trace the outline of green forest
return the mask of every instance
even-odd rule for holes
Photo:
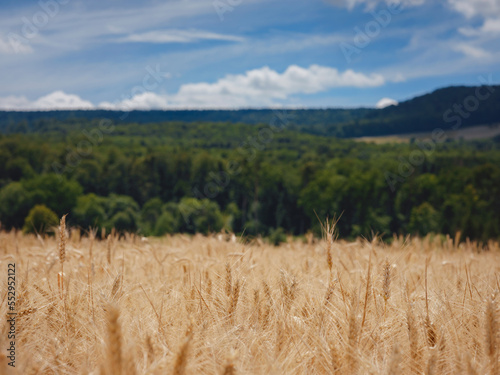
[[[390,238],[393,233],[423,235],[430,233],[455,235],[460,230],[462,237],[484,241],[500,237],[500,139],[477,141],[452,141],[446,139],[446,129],[435,133],[431,140],[406,143],[371,144],[321,135],[305,134],[289,127],[286,118],[275,114],[259,125],[212,122],[165,122],[141,124],[99,119],[47,120],[29,131],[21,128],[0,134],[0,221],[3,228],[42,232],[58,222],[58,218],[67,213],[69,225],[82,228],[114,228],[122,232],[135,232],[145,236],[182,232],[187,233],[229,231],[248,236],[267,236],[279,238],[285,234],[302,235],[309,231],[320,233],[320,219],[338,217],[338,236],[345,238],[380,236]]]

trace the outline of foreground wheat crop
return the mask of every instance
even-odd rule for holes
[[[2,318],[0,373],[33,374],[427,374],[498,374],[500,320],[497,297],[500,250],[497,243],[489,242],[487,251],[467,242],[396,238],[391,245],[359,240],[353,243],[325,240],[306,243],[298,241],[275,247],[257,241],[245,244],[219,237],[179,236],[145,240],[131,235],[121,239],[113,235],[103,240],[81,237],[74,230],[71,236],[61,235],[45,238],[0,232],[0,251],[3,276],[1,310],[3,318],[7,313],[7,264],[15,261],[17,303],[16,368],[7,365],[7,326]]]

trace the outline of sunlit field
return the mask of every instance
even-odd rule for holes
[[[246,243],[230,235],[164,237],[146,239],[131,235],[120,238],[113,233],[104,239],[82,236],[76,231],[66,231],[62,243],[59,235],[44,238],[12,232],[0,232],[0,247],[2,270],[10,263],[16,263],[17,325],[16,368],[7,367],[8,359],[2,352],[1,373],[34,374],[345,374],[498,374],[498,309],[495,297],[499,287],[500,250],[497,242],[483,246],[441,237],[418,239],[395,238],[390,245],[376,241],[359,240],[352,243],[333,240],[330,234],[321,239],[291,240],[277,248],[258,239]],[[8,314],[5,282],[2,286],[1,314]],[[3,325],[2,339],[7,337],[7,325]]]

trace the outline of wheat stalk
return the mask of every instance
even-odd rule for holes
[[[385,259],[383,270],[383,276],[382,293],[384,300],[385,304],[384,311],[386,311],[387,303],[390,297],[391,293],[390,287],[391,279],[391,266],[387,258]]]
[[[193,333],[191,331],[185,338],[177,354],[172,374],[175,375],[185,375],[186,371],[187,362],[191,341],[193,337]]]
[[[349,316],[348,329],[347,350],[346,354],[347,360],[347,367],[352,374],[356,374],[358,366],[357,352],[359,332],[360,332],[359,325],[357,318],[358,300],[357,293],[353,291],[352,296],[350,312]]]
[[[495,301],[496,295],[495,295],[487,300],[486,315],[486,352],[488,356],[489,360],[490,374],[498,374],[498,321]]]
[[[415,321],[413,310],[413,305],[409,303],[407,313],[407,325],[409,341],[410,355],[410,368],[414,374],[420,374],[420,359],[421,357],[419,349],[419,342],[418,331],[416,326]]]
[[[394,344],[393,351],[391,355],[388,367],[387,375],[399,375],[401,372],[400,366],[402,358],[401,357],[401,353],[398,344]]]
[[[122,338],[121,329],[119,321],[120,313],[118,307],[108,303],[107,310],[107,358],[106,362],[109,370],[109,374],[118,375],[122,374]]]
[[[64,263],[66,259],[66,218],[67,214],[62,216],[60,220],[59,233],[59,259],[61,266],[61,271],[59,276],[58,274],[58,285],[63,296],[64,292]]]

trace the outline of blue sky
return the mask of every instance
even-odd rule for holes
[[[0,109],[43,109],[94,108],[127,109],[306,107],[339,107],[376,106],[401,101],[448,85],[471,85],[500,82],[500,0],[266,0],[149,0],[140,2],[125,0],[57,0],[23,1],[3,0],[0,19]]]

